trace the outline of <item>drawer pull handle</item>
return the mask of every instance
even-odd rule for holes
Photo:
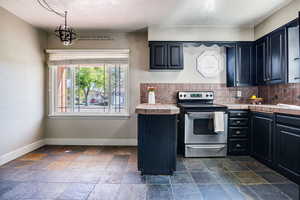
[[[241,116],[241,113],[236,114],[239,116]]]
[[[236,144],[236,147],[239,148],[242,146],[240,144]]]
[[[238,121],[235,123],[239,124],[242,122]]]
[[[236,134],[240,134],[241,132],[240,131],[236,131]]]

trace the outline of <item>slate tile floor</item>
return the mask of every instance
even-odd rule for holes
[[[203,159],[195,158],[184,158],[178,157],[177,172],[172,176],[141,176],[137,170],[137,156],[135,147],[95,147],[73,146],[45,146],[0,167],[0,200],[8,200],[23,199],[34,200],[114,200],[191,200],[246,200],[250,199],[267,200],[289,200],[293,199],[298,200],[298,190],[296,185],[250,157],[235,157]]]

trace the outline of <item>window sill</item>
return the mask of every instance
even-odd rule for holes
[[[48,118],[51,119],[100,119],[107,120],[111,119],[115,120],[122,119],[129,119],[131,117],[130,114],[93,114],[95,115],[91,114],[54,114],[52,115],[48,115]]]

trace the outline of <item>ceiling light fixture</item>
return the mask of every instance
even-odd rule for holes
[[[45,9],[48,11],[53,13],[65,19],[65,21],[64,25],[60,25],[60,26],[56,28],[55,33],[56,35],[65,46],[72,45],[73,43],[77,38],[77,36],[73,28],[69,27],[67,23],[67,16],[68,12],[66,11],[63,13],[61,13],[52,8],[46,1],[47,0],[37,0],[40,5]]]

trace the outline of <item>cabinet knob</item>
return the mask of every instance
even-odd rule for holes
[[[236,131],[236,134],[240,134],[241,132],[240,131]]]
[[[242,146],[240,144],[236,144],[236,147],[239,148]]]
[[[239,116],[241,116],[241,113],[236,114]]]
[[[239,124],[242,122],[238,121],[235,123]]]

